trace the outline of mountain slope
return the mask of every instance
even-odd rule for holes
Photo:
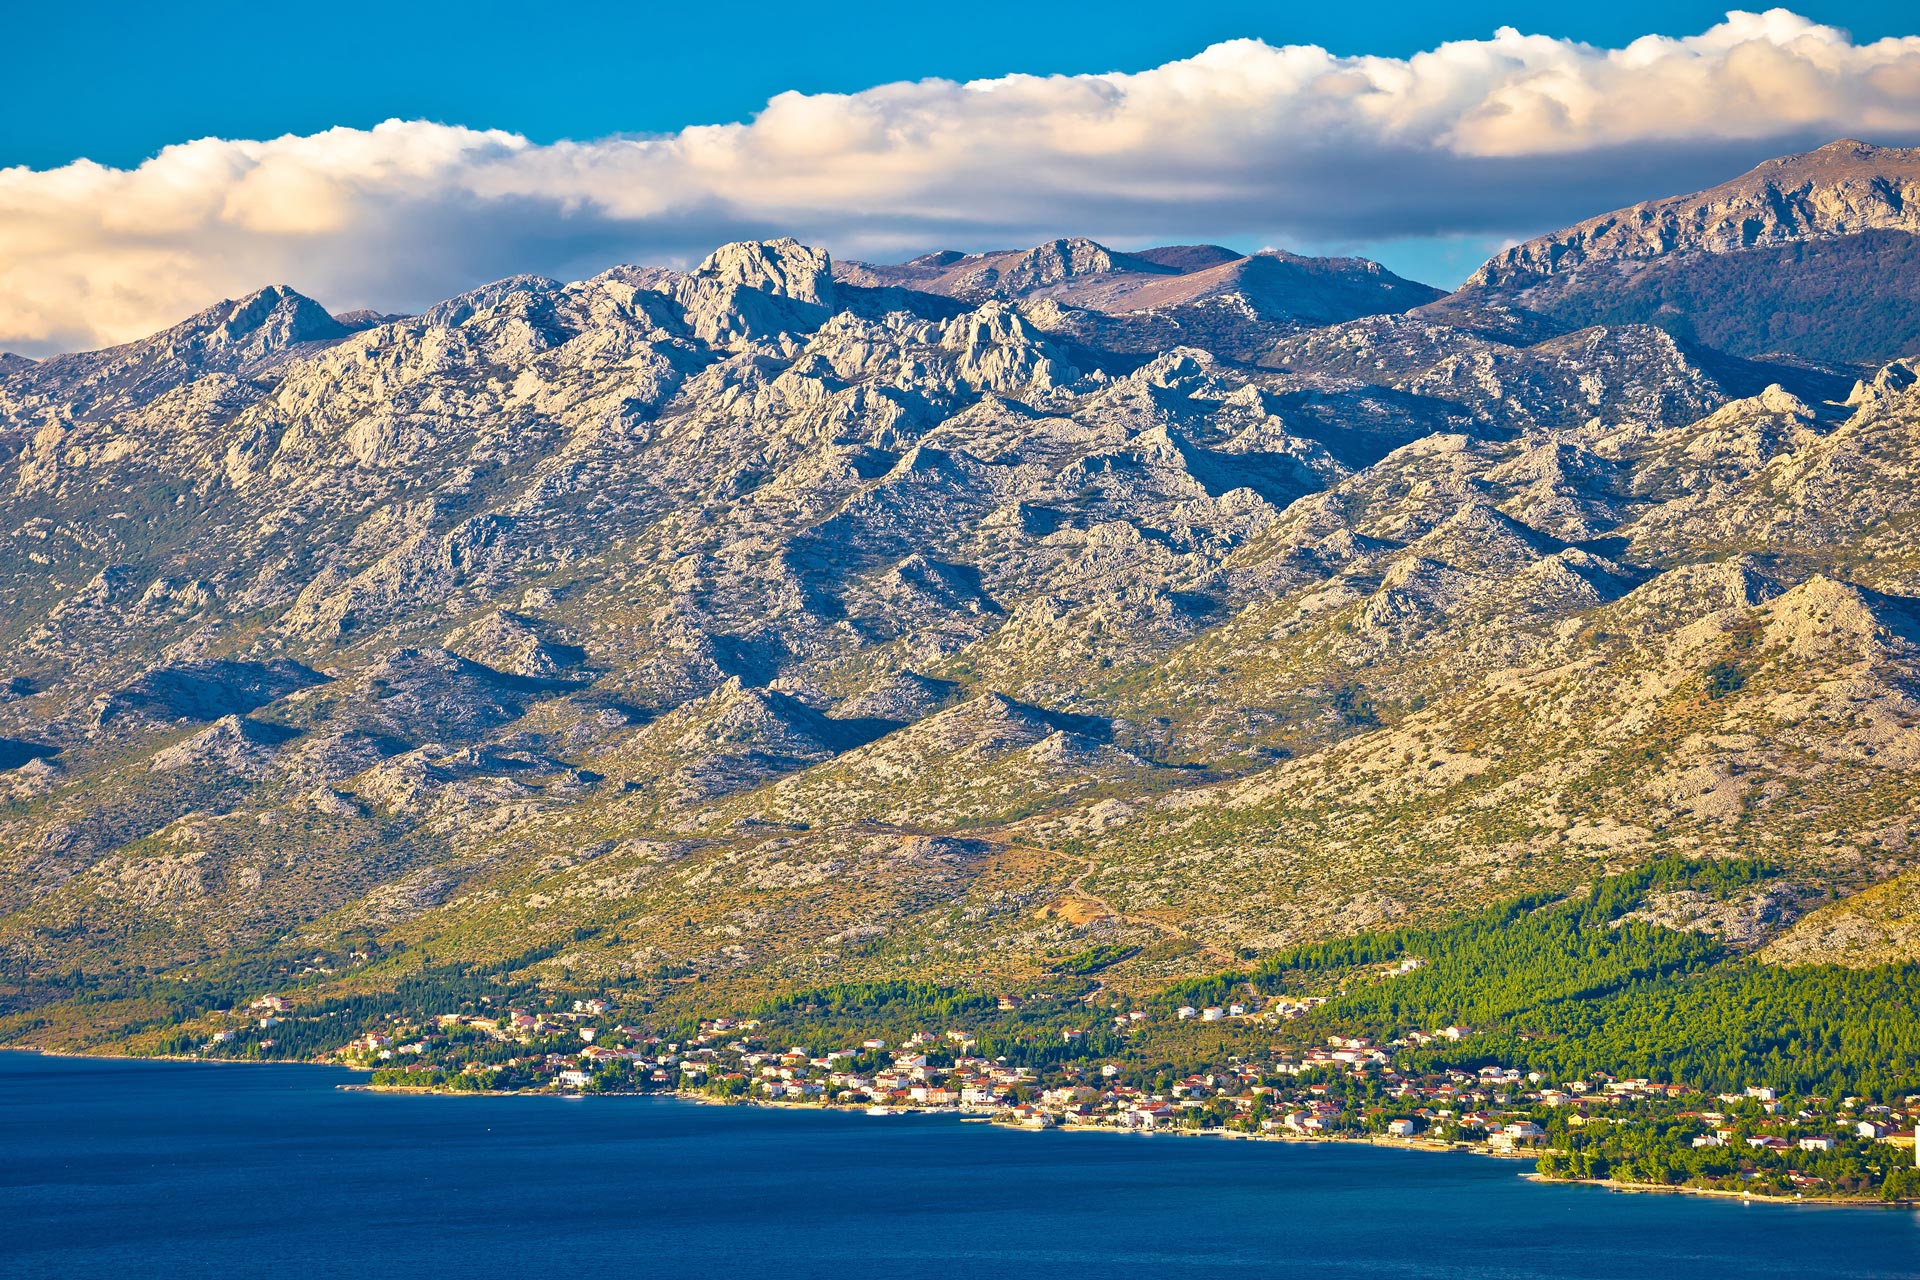
[[[1741,176],[1701,192],[1648,202],[1599,216],[1565,230],[1522,243],[1491,258],[1467,283],[1469,287],[1500,286],[1679,253],[1721,253],[1881,230],[1920,233],[1920,149],[1884,148],[1844,138],[1811,152],[1772,160]]]
[[[1847,924],[1839,907],[1918,865],[1911,816],[1920,751],[1920,558],[1912,554],[1920,383],[1906,361],[1853,380],[1786,362],[1743,361],[1644,324],[1580,327],[1471,297],[1327,322],[1265,320],[1237,301],[1259,273],[1300,264],[1190,249],[1101,257],[1073,246],[1040,294],[967,300],[837,268],[823,251],[784,240],[725,246],[691,271],[625,266],[579,282],[517,276],[342,335],[281,294],[249,328],[232,308],[40,378],[31,432],[0,463],[0,931],[7,1037],[28,1037],[49,1008],[104,1035],[146,1017],[134,1005],[66,1004],[78,984],[292,970],[353,951],[616,984],[643,1000],[696,986],[714,1000],[864,978],[931,977],[990,988],[1029,981],[1059,955],[1112,947],[1100,980],[1135,991],[1293,943],[1536,892],[1560,892],[1674,853],[1767,859],[1767,905],[1710,926],[1769,956],[1898,953],[1907,935],[1879,893]],[[1168,305],[1108,314],[1043,292],[1122,276]],[[97,395],[79,369],[123,370]]]
[[[1920,150],[1879,147],[1844,139],[1808,153],[1769,161],[1749,173],[1702,192],[1638,204],[1514,246],[1490,259],[1463,287],[1461,296],[1522,306],[1565,324],[1652,323],[1739,355],[1791,352],[1817,361],[1886,361],[1920,347],[1920,311],[1913,301],[1920,276]]]

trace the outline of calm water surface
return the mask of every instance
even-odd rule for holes
[[[1847,1280],[1920,1276],[1920,1216],[1912,1212],[1763,1205],[1528,1185],[1513,1163],[1463,1156],[1177,1138],[1005,1131],[946,1117],[877,1118],[626,1099],[380,1097],[336,1090],[350,1073],[323,1068],[103,1062],[0,1053],[0,1277],[206,1274],[536,1276],[609,1266],[642,1272],[847,1280],[963,1264],[971,1276],[1305,1277],[1337,1272],[1372,1277]]]

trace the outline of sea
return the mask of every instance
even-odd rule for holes
[[[663,1098],[394,1096],[339,1089],[358,1077],[329,1067],[133,1062],[0,1053],[0,1277],[349,1276],[537,1277],[580,1274],[849,1280],[898,1275],[989,1277],[1310,1277],[1664,1280],[1860,1280],[1920,1276],[1920,1214],[1912,1210],[1753,1203],[1529,1183],[1523,1163],[1457,1154],[1155,1135],[1019,1131],[943,1116],[710,1106]]]

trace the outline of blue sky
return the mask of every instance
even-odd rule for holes
[[[522,271],[577,277],[625,260],[687,265],[724,240],[792,233],[844,256],[892,261],[934,248],[1012,247],[1082,233],[1123,248],[1178,241],[1368,254],[1413,277],[1452,286],[1500,244],[1646,198],[1711,186],[1767,158],[1850,135],[1900,145],[1920,144],[1920,38],[1920,12],[1882,0],[1817,0],[1762,14],[1691,0],[1579,7],[1479,0],[1456,4],[1115,3],[1082,7],[986,0],[966,6],[850,5],[566,6],[561,14],[480,0],[458,6],[18,5],[1,26],[15,55],[0,82],[0,348],[37,354],[141,336],[210,302],[285,282],[336,308],[414,309],[487,279]]]

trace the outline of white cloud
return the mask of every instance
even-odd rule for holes
[[[1920,36],[1855,45],[1845,33],[1778,10],[1738,14],[1692,38],[1645,37],[1617,50],[1501,30],[1488,40],[1449,43],[1407,59],[1334,57],[1320,48],[1231,41],[1143,73],[894,83],[850,95],[780,94],[749,124],[693,127],[672,135],[536,145],[518,136],[408,120],[263,141],[201,140],[171,147],[133,170],[79,162],[52,171],[0,170],[0,347],[40,352],[141,336],[221,297],[284,281],[335,306],[416,307],[485,279],[524,270],[574,274],[622,260],[684,261],[731,237],[790,232],[854,257],[1025,242],[1071,232],[1118,240],[1217,238],[1327,246],[1431,236],[1512,236],[1547,228],[1630,200],[1716,181],[1767,155],[1847,135],[1892,142],[1920,136]]]

